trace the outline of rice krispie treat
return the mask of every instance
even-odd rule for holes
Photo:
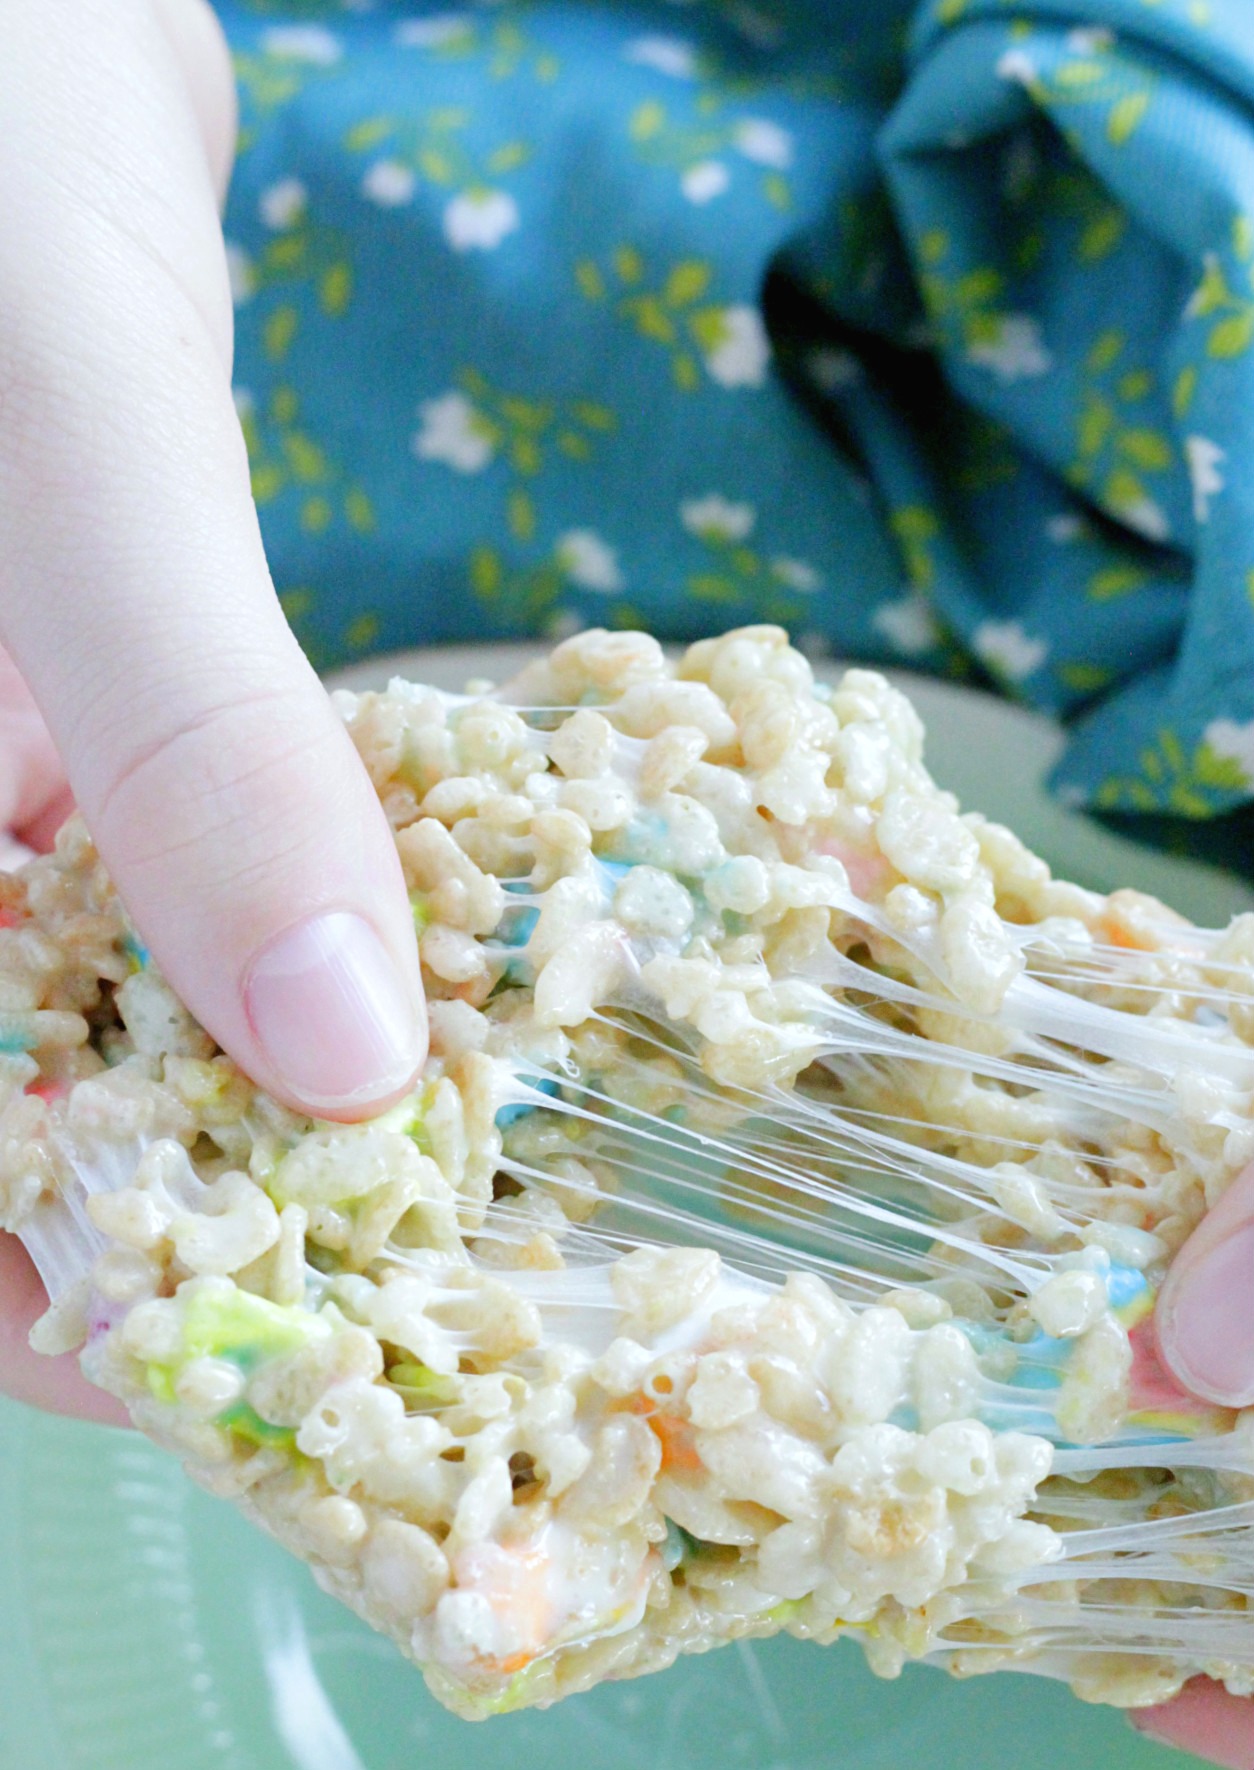
[[[404,682],[339,703],[397,835],[430,1002],[431,1058],[411,1099],[353,1128],[299,1118],[253,1087],[179,1004],[138,941],[80,823],[0,889],[0,1222],[37,1244],[58,1292],[36,1335],[48,1352],[81,1346],[84,1368],[210,1490],[232,1498],[417,1663],[440,1699],[469,1717],[540,1703],[731,1640],[785,1630],[822,1643],[851,1632],[882,1674],[928,1656],[963,1674],[1019,1663],[1067,1676],[1084,1696],[1126,1704],[1159,1702],[1198,1670],[1254,1689],[1254,1632],[1241,1565],[1254,1470],[1247,1422],[1183,1397],[1156,1363],[1149,1316],[1169,1255],[1254,1152],[1254,917],[1211,934],[1131,891],[1104,898],[1059,881],[1008,832],[960,809],[926,774],[920,723],[902,695],[862,669],[825,688],[778,629],[758,626],[693,646],[676,666],[643,634],[581,633],[504,689],[454,696]]]

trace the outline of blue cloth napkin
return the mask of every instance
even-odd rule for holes
[[[442,6],[371,0],[220,0],[242,94],[242,146],[226,221],[237,305],[237,391],[269,555],[291,622],[320,666],[375,648],[631,624],[677,640],[752,619],[784,622],[806,648],[982,678],[1070,722],[1055,786],[1071,801],[1104,810],[1207,818],[1254,798],[1254,4],[1249,0],[826,0],[510,0]]]

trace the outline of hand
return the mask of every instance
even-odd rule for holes
[[[1163,1358],[1181,1386],[1211,1402],[1234,1408],[1254,1405],[1254,1313],[1250,1310],[1254,1283],[1254,1167],[1241,1175],[1203,1220],[1176,1257],[1157,1304],[1158,1339]],[[1227,1770],[1251,1770],[1254,1765],[1254,1701],[1232,1697],[1219,1685],[1197,1678],[1171,1703],[1132,1714],[1133,1724],[1153,1738],[1191,1752]]]
[[[1175,1699],[1159,1707],[1131,1712],[1130,1718],[1137,1729],[1162,1744],[1175,1746],[1225,1770],[1250,1770],[1254,1763],[1254,1700],[1230,1696],[1222,1686],[1202,1677],[1191,1681]]]
[[[407,1090],[426,1052],[420,971],[400,867],[385,819],[354,749],[283,619],[265,563],[230,386],[232,314],[218,209],[234,149],[234,90],[227,49],[206,0],[0,0],[0,633],[47,723],[44,731],[9,670],[0,684],[0,811],[39,836],[66,806],[66,779],[139,930],[171,984],[224,1049],[279,1099],[327,1118],[352,1119],[383,1108]],[[38,1292],[16,1243],[0,1234],[0,1384],[47,1403],[84,1409],[86,1389],[61,1372],[31,1372],[20,1343]],[[10,713],[26,735],[6,746]]]

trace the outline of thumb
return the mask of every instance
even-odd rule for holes
[[[1226,1770],[1247,1770],[1254,1761],[1254,1703],[1247,1697],[1234,1697],[1221,1685],[1204,1678],[1192,1679],[1175,1699],[1162,1705],[1129,1713],[1133,1727],[1158,1743],[1180,1749]],[[1168,1767],[1179,1759],[1165,1761]]]
[[[420,972],[404,883],[389,827],[358,755],[286,626],[267,580],[244,479],[233,528],[181,552],[172,546],[132,581],[111,586],[88,608],[66,587],[44,601],[38,622],[10,622],[16,653],[43,706],[80,808],[135,924],[173,987],[210,1032],[253,1078],[290,1104],[329,1117],[352,1117],[389,1101],[407,1086],[424,1054]],[[184,593],[190,579],[205,599]]]
[[[1194,1231],[1174,1260],[1156,1306],[1158,1341],[1164,1359],[1182,1386],[1210,1401],[1229,1407],[1245,1407],[1254,1402],[1254,1169],[1249,1167],[1239,1176]]]
[[[252,1077],[288,1103],[326,1117],[353,1117],[389,1102],[408,1086],[424,1053],[420,972],[404,882],[388,826],[361,762],[265,587],[258,558],[251,597],[242,588],[210,617],[182,602],[169,606],[107,676],[89,638],[60,637],[56,685],[46,703],[80,807],[134,922],[172,986],[209,1031]],[[100,675],[95,695],[82,692],[87,671]]]
[[[135,923],[169,981],[206,1028],[252,1077],[291,1105],[331,1118],[359,1117],[403,1093],[426,1052],[417,949],[395,844],[362,764],[282,616],[266,567],[229,380],[230,303],[212,176],[171,44],[142,0],[56,12],[17,0],[0,77],[6,140],[0,178],[0,628],[60,749],[71,788]]]

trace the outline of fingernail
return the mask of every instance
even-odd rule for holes
[[[1247,1406],[1254,1396],[1254,1220],[1237,1225],[1227,1237],[1191,1260],[1167,1283],[1158,1310],[1158,1336],[1163,1355],[1181,1382],[1202,1398],[1226,1406]]]
[[[339,1110],[382,1097],[406,1084],[420,1057],[419,1023],[403,979],[373,928],[357,914],[337,912],[306,920],[278,936],[254,961],[245,986],[245,1008],[252,1029],[269,1062],[292,1093],[313,1109]]]

